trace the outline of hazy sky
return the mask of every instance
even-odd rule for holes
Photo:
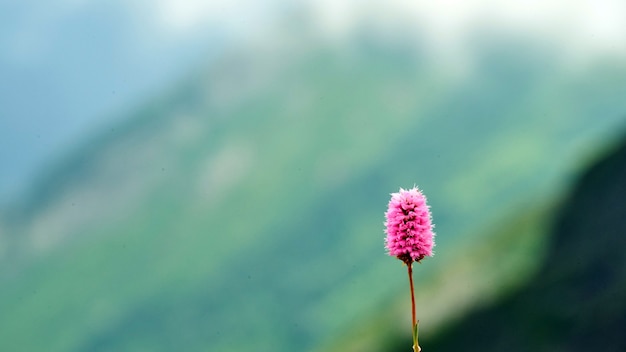
[[[370,22],[380,28],[392,28],[399,22],[406,28],[424,33],[432,51],[447,59],[442,63],[452,70],[471,66],[472,48],[468,39],[477,29],[522,33],[560,48],[566,63],[574,69],[605,55],[626,58],[626,2],[621,0],[587,1],[524,1],[503,3],[498,1],[399,1],[326,0],[297,2],[245,0],[122,0],[102,1],[80,0],[27,0],[0,3],[0,171],[0,205],[27,188],[36,173],[61,155],[89,138],[97,129],[111,126],[116,118],[121,118],[197,67],[205,65],[230,44],[265,41],[281,28],[281,19],[297,11],[306,13],[321,40],[336,41],[346,40],[357,26]]]
[[[116,118],[121,118],[172,84],[217,53],[224,38],[218,30],[167,36],[172,30],[165,30],[166,25],[142,12],[141,4],[121,1],[40,1],[4,2],[0,7],[0,110],[0,169],[0,203],[24,190],[37,172],[51,164],[60,156],[92,136],[97,129],[111,126]]]

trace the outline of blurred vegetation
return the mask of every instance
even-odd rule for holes
[[[469,76],[458,80],[439,70],[422,44],[398,44],[366,36],[342,49],[313,42],[294,47],[236,49],[144,107],[125,122],[103,132],[45,174],[29,196],[3,211],[0,236],[5,249],[0,260],[0,349],[8,351],[200,351],[385,350],[402,336],[410,337],[404,272],[398,261],[384,254],[382,221],[389,193],[417,183],[430,199],[437,233],[437,255],[416,269],[418,315],[422,322],[420,339],[427,350],[439,331],[463,319],[466,313],[519,289],[540,270],[546,255],[551,220],[573,176],[613,142],[624,124],[626,67],[622,62],[599,63],[574,72],[562,67],[550,52],[522,40],[512,42],[496,36],[481,43],[476,66]]]
[[[623,143],[584,173],[565,201],[558,213],[552,226],[546,261],[524,288],[506,297],[493,306],[476,310],[430,342],[430,349],[440,351],[457,351],[467,346],[484,351],[562,351],[585,350],[622,351],[626,349],[626,338],[623,333],[626,322],[626,272],[623,251],[626,246],[626,222],[624,218],[624,202],[626,191],[626,138]],[[404,341],[410,344],[410,338]],[[398,347],[397,351],[406,350]]]

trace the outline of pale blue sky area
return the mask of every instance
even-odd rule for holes
[[[158,23],[149,13],[141,13],[141,8],[119,0],[106,2],[68,1],[33,1],[5,2],[0,5],[0,183],[0,205],[25,191],[37,173],[55,161],[60,155],[89,138],[98,128],[107,127],[164,90],[167,85],[174,84],[195,67],[203,65],[215,55],[221,46],[223,34],[207,26],[196,32],[188,32],[173,36],[166,36],[159,32]]]

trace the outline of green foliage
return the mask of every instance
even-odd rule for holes
[[[526,272],[535,264],[528,260],[542,243],[542,223],[535,210],[554,205],[582,152],[591,153],[601,148],[626,111],[625,67],[595,67],[576,73],[560,71],[546,58],[507,57],[507,47],[487,48],[474,76],[466,80],[451,80],[423,60],[418,47],[399,53],[366,41],[347,59],[331,48],[310,51],[285,59],[285,64],[271,71],[262,62],[276,60],[287,53],[256,53],[255,59],[235,54],[183,84],[179,89],[75,153],[48,175],[27,201],[11,210],[7,238],[13,255],[4,261],[0,279],[0,349],[10,351],[276,351],[311,350],[331,345],[388,306],[401,307],[396,302],[406,290],[405,278],[397,262],[383,253],[382,215],[390,192],[418,183],[430,199],[437,229],[437,256],[416,269],[418,294],[439,286],[437,296],[479,302],[484,293],[507,288],[500,281],[516,284],[511,272]],[[460,254],[479,250],[492,271],[486,275],[492,282],[465,282],[476,287],[465,292],[454,285],[440,285],[447,273],[458,273],[467,263]],[[531,219],[528,245],[509,257],[511,234],[527,219]],[[441,300],[419,319],[454,319]],[[384,339],[396,325],[371,323]],[[485,271],[484,264],[468,267]]]

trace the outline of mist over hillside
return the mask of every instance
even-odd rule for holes
[[[367,341],[403,335],[405,327],[405,279],[399,264],[383,252],[382,220],[389,193],[416,183],[427,193],[437,228],[437,255],[420,266],[416,276],[425,340],[478,305],[485,305],[526,283],[540,269],[548,249],[548,222],[575,173],[610,145],[624,125],[626,68],[621,61],[603,61],[575,70],[561,65],[559,53],[521,37],[492,35],[477,42],[473,68],[462,77],[440,69],[426,41],[394,41],[363,30],[346,46],[320,42],[304,33],[288,33],[277,43],[234,49],[193,75],[67,156],[44,176],[28,196],[8,208],[1,218],[0,349],[15,351],[162,351],[321,350],[344,349],[346,337],[368,330]]]

